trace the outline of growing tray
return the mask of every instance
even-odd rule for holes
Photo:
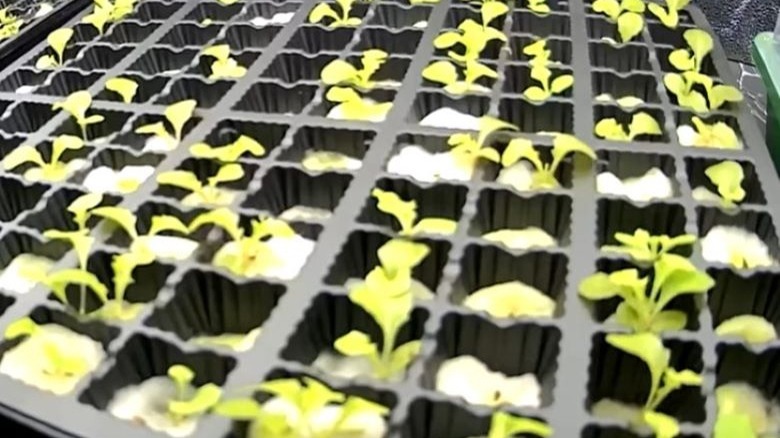
[[[485,435],[491,411],[433,391],[432,377],[442,357],[470,353],[504,371],[536,373],[543,387],[543,408],[516,411],[548,422],[560,437],[606,438],[635,436],[617,424],[591,417],[588,406],[603,395],[635,397],[644,380],[639,365],[616,360],[603,337],[619,327],[601,323],[578,297],[577,284],[593,271],[619,263],[598,250],[616,232],[642,227],[656,234],[704,234],[714,224],[735,220],[748,224],[777,251],[778,203],[769,196],[780,188],[761,136],[745,105],[717,112],[740,134],[746,149],[734,151],[681,147],[675,133],[676,122],[691,114],[672,104],[662,84],[663,65],[670,43],[681,45],[681,32],[694,24],[712,33],[699,10],[689,7],[677,32],[668,31],[650,17],[640,37],[618,52],[599,39],[610,27],[584,0],[555,3],[550,17],[538,18],[514,1],[503,25],[511,49],[495,53],[499,77],[488,94],[454,98],[422,81],[421,72],[434,57],[433,40],[454,14],[474,14],[465,3],[443,0],[434,5],[410,7],[405,1],[380,0],[362,6],[360,27],[331,30],[306,20],[316,1],[248,1],[226,6],[210,1],[139,1],[136,12],[99,36],[76,17],[68,24],[76,30],[68,63],[54,72],[40,72],[31,67],[47,47],[43,42],[0,72],[0,149],[4,154],[20,144],[40,144],[69,123],[68,115],[49,108],[69,93],[86,88],[94,97],[92,112],[105,115],[115,131],[104,144],[89,144],[89,163],[142,162],[156,166],[156,172],[194,166],[187,146],[205,140],[214,145],[236,131],[254,136],[270,150],[263,158],[239,160],[249,176],[240,184],[241,194],[230,207],[248,218],[263,212],[275,214],[297,202],[334,210],[330,219],[297,224],[317,243],[300,275],[291,281],[244,280],[200,262],[154,263],[144,284],[151,299],[138,318],[126,324],[79,323],[41,287],[18,297],[0,291],[0,331],[21,317],[66,325],[103,343],[108,358],[68,396],[53,396],[6,377],[0,377],[0,405],[4,415],[50,436],[119,437],[163,436],[107,414],[104,409],[115,390],[165,370],[177,360],[190,365],[201,379],[234,389],[279,376],[309,374],[341,390],[356,391],[392,406],[390,436],[409,438]],[[344,280],[363,275],[375,262],[375,249],[395,232],[373,213],[370,192],[373,187],[401,187],[417,194],[435,190],[432,214],[458,220],[454,236],[426,238],[432,253],[414,274],[436,292],[435,300],[417,303],[412,325],[425,344],[402,383],[387,384],[365,379],[345,381],[311,369],[312,356],[329,341],[312,333],[345,334],[356,314],[348,305]],[[494,182],[489,175],[476,181],[423,184],[386,172],[387,159],[408,139],[431,149],[442,148],[452,131],[419,126],[420,115],[446,104],[474,115],[493,115],[519,126],[536,144],[550,145],[550,139],[534,131],[571,132],[596,150],[600,160],[591,167],[575,162],[559,190],[519,193]],[[716,337],[712,328],[745,295],[778,294],[778,269],[770,268],[740,273],[705,263],[696,244],[691,260],[711,273],[718,284],[699,311],[693,311],[689,329],[664,336],[676,364],[704,372],[704,386],[668,401],[682,419],[683,437],[710,437],[716,412],[713,390],[717,384],[742,378],[778,397],[780,342],[756,348]],[[59,257],[58,267],[76,266],[75,253],[42,244],[42,230],[64,222],[66,205],[85,190],[78,175],[61,184],[26,183],[14,172],[1,172],[0,261],[5,266],[19,251],[36,251]],[[394,106],[383,124],[326,119],[319,70],[331,59],[349,57],[376,44],[390,53],[400,85],[391,95]],[[477,276],[498,282],[504,274],[550,291],[559,305],[555,318],[498,321],[455,305],[451,299]],[[239,353],[187,343],[188,328],[173,316],[193,311],[190,299],[265,317],[263,331],[251,350]],[[570,97],[557,97],[540,106],[528,102],[507,81],[528,64],[516,55],[533,34],[555,41],[576,81]],[[593,135],[594,123],[606,114],[623,114],[620,108],[594,98],[619,86],[642,86],[635,92],[666,131],[662,141],[626,144],[598,139]],[[691,186],[700,182],[703,164],[731,158],[744,164],[751,193],[763,193],[734,219],[692,201]],[[622,175],[645,170],[656,164],[675,180],[676,196],[663,202],[639,203],[595,192],[596,165]],[[168,154],[142,153],[135,127],[162,114],[166,104],[193,97],[200,103],[179,148]],[[549,230],[563,245],[553,250],[509,251],[478,238],[485,227],[512,219]],[[109,199],[137,213],[141,223],[152,214],[166,213],[189,219],[196,212],[150,178],[134,194]],[[200,72],[199,47],[225,39],[250,68],[241,80],[208,81]],[[361,170],[312,173],[298,163],[305,147],[334,148],[363,156]],[[123,104],[103,90],[107,78],[128,74],[142,84],[141,103]],[[226,437],[232,429],[231,421],[212,415],[203,418],[192,437]],[[260,11],[296,12],[289,24],[258,29],[247,22]],[[123,243],[101,227],[91,260],[99,265]],[[722,48],[715,42],[710,75],[735,83]],[[260,289],[279,298],[257,310],[247,298]],[[13,93],[24,85],[36,85],[30,94]],[[412,25],[422,19],[429,23],[423,30]],[[214,21],[202,25],[204,9]],[[767,317],[780,323],[777,311]]]

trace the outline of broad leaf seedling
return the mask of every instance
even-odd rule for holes
[[[311,23],[319,23],[328,18],[330,22],[326,25],[331,28],[344,27],[356,27],[361,23],[361,19],[357,17],[350,17],[352,6],[355,0],[335,0],[341,10],[341,14],[337,13],[335,9],[329,3],[323,2],[318,4],[312,9],[308,18]]]
[[[687,234],[671,237],[666,235],[652,236],[647,230],[639,228],[632,234],[617,232],[613,237],[622,245],[616,246],[608,245],[602,246],[601,250],[604,251],[624,254],[630,257],[633,261],[641,263],[656,263],[661,257],[679,247],[692,245],[696,240],[696,235]]]
[[[668,28],[676,29],[679,21],[679,11],[683,10],[691,0],[665,0],[666,8],[659,4],[655,3],[648,3],[647,9],[661,21]]]
[[[437,217],[422,218],[418,220],[417,206],[417,202],[413,200],[407,201],[402,199],[396,193],[374,188],[371,195],[377,200],[377,208],[381,211],[395,217],[401,228],[400,235],[411,236],[419,234],[435,234],[448,235],[454,233],[458,222],[449,219]]]
[[[469,169],[474,169],[479,160],[483,158],[493,162],[499,162],[501,159],[499,152],[487,144],[487,141],[490,136],[502,130],[518,130],[515,126],[499,119],[487,116],[482,116],[479,121],[479,131],[477,135],[466,133],[458,133],[451,135],[448,139],[448,145],[452,148],[449,152],[455,159],[459,166]]]
[[[349,120],[356,120],[378,122],[383,121],[388,113],[392,108],[392,102],[385,102],[377,103],[367,98],[361,97],[359,93],[352,88],[342,87],[331,87],[326,94],[326,99],[331,102],[336,103],[341,112],[343,118]]]
[[[82,137],[85,141],[89,141],[87,129],[89,125],[97,124],[104,121],[103,115],[95,115],[87,116],[87,112],[92,102],[92,97],[88,91],[83,90],[72,93],[63,101],[56,102],[52,106],[52,110],[63,110],[69,113],[74,119],[81,131]]]
[[[638,112],[633,115],[627,130],[616,118],[607,118],[599,120],[594,129],[595,134],[599,137],[615,141],[622,141],[627,142],[634,141],[638,136],[649,135],[656,136],[664,134],[658,122],[649,114],[645,112]]]
[[[32,163],[33,167],[25,171],[24,178],[30,181],[38,181],[57,182],[66,180],[72,174],[83,166],[84,160],[76,159],[66,162],[62,161],[63,155],[66,151],[74,151],[82,149],[84,145],[83,140],[78,137],[67,135],[60,135],[52,141],[51,154],[48,163],[36,147],[28,145],[23,145],[15,149],[4,158],[2,163],[5,170],[11,170],[28,163]]]
[[[739,163],[730,160],[726,160],[717,164],[710,166],[705,170],[705,174],[710,181],[717,187],[717,191],[720,198],[722,207],[730,209],[736,208],[738,203],[744,200],[746,193],[741,184],[744,178],[744,172],[742,167]]]
[[[724,122],[720,121],[708,124],[698,117],[693,115],[691,121],[695,129],[695,133],[690,127],[683,126],[678,128],[678,135],[681,143],[689,146],[706,147],[730,149],[738,149],[742,147],[739,139],[733,128]],[[688,129],[687,133],[682,129]]]
[[[529,434],[537,437],[544,438],[552,436],[553,430],[548,425],[541,421],[535,419],[516,416],[507,412],[495,411],[491,417],[490,428],[486,438],[510,438],[522,434],[525,436]]]
[[[244,177],[243,167],[239,164],[235,163],[229,163],[221,166],[215,175],[208,178],[207,184],[203,184],[195,173],[184,170],[177,170],[160,173],[157,177],[157,182],[161,185],[167,185],[177,187],[192,192],[182,200],[182,204],[189,206],[200,206],[204,205],[217,206],[223,206],[228,205],[233,201],[235,194],[231,191],[218,187],[218,184],[233,182],[239,180]]]
[[[739,315],[725,320],[719,324],[715,331],[718,336],[736,336],[751,344],[761,344],[772,341],[777,340],[777,333],[774,325],[761,316],[749,314],[750,315]]]
[[[613,22],[617,24],[619,36],[622,43],[627,43],[639,34],[642,30],[644,26],[644,20],[642,15],[645,10],[645,3],[641,0],[597,0],[593,2],[593,10],[604,14]],[[614,43],[616,42],[609,38],[604,38]]]
[[[211,46],[203,51],[204,55],[215,58],[211,65],[211,72],[209,79],[213,80],[222,79],[237,79],[243,77],[246,73],[247,69],[239,65],[237,61],[231,57],[229,45],[225,44]]]
[[[0,41],[1,41],[18,34],[25,21],[21,18],[16,16],[8,11],[7,7],[0,10]]]
[[[124,103],[131,103],[136,94],[139,85],[133,79],[118,77],[109,79],[106,83],[105,88],[120,95]]]
[[[205,143],[198,143],[191,146],[189,151],[195,158],[212,159],[225,163],[232,163],[237,161],[243,155],[248,154],[257,157],[263,156],[266,152],[266,148],[260,143],[248,136],[244,135],[240,135],[234,142],[221,146],[212,147]]]
[[[551,9],[547,4],[546,0],[527,0],[527,7],[535,14],[539,16],[546,16],[550,13]]]
[[[546,48],[546,40],[541,39],[523,48],[523,53],[532,57],[529,63],[531,67],[530,77],[535,80],[542,86],[530,86],[524,90],[523,94],[528,99],[535,102],[542,102],[548,99],[555,94],[560,94],[572,87],[574,80],[574,76],[567,74],[560,75],[551,81],[552,72],[549,67],[552,51]]]
[[[94,5],[93,12],[82,18],[82,23],[90,24],[95,28],[101,36],[107,23],[114,23],[119,21],[133,12],[134,6],[137,0],[115,0],[112,4],[111,0],[94,0]]]
[[[74,32],[71,28],[61,28],[54,31],[48,35],[47,40],[50,47],[55,53],[55,55],[42,55],[37,61],[35,67],[38,69],[51,69],[60,67],[64,61],[64,52],[66,47]]]
[[[185,100],[173,104],[167,107],[164,112],[164,116],[174,133],[170,134],[164,122],[158,122],[141,126],[135,129],[135,133],[140,134],[151,134],[163,140],[170,151],[175,148],[181,142],[184,126],[188,122],[192,116],[197,103],[195,100]]]
[[[167,372],[168,376],[174,383],[176,387],[176,394],[174,398],[168,401],[167,408],[168,415],[176,422],[181,422],[187,419],[205,414],[218,403],[222,395],[222,391],[220,387],[212,383],[208,383],[196,388],[192,392],[192,382],[195,376],[195,372],[185,365],[177,364],[170,367]]]
[[[560,185],[556,177],[559,166],[569,154],[580,153],[595,160],[596,156],[591,148],[575,137],[567,134],[560,134],[555,137],[551,154],[553,160],[549,163],[544,163],[539,153],[534,147],[530,140],[519,138],[512,139],[507,146],[501,158],[501,166],[510,167],[522,160],[526,160],[534,166],[530,189],[546,189],[555,188]]]
[[[321,80],[327,85],[338,85],[355,87],[364,90],[369,90],[373,88],[376,83],[370,79],[385,62],[387,58],[387,53],[381,50],[375,49],[363,51],[361,59],[362,68],[359,70],[344,60],[337,59],[332,61],[324,67],[321,73]]]

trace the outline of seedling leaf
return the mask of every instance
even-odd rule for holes
[[[679,435],[679,425],[676,419],[668,415],[653,411],[645,411],[643,414],[643,420],[654,432],[656,438],[673,438]]]
[[[131,103],[138,89],[138,83],[128,78],[116,77],[117,78],[112,78],[107,81],[105,87],[107,90],[112,91],[120,95],[124,103]]]
[[[170,367],[167,372],[168,376],[175,382],[179,385],[188,385],[194,378],[195,374],[193,370],[186,366],[181,364],[177,364]]]
[[[3,160],[3,166],[5,170],[11,170],[25,163],[31,162],[40,167],[44,167],[46,164],[40,152],[35,147],[28,145],[23,145],[16,148],[9,153]]]
[[[629,140],[632,140],[641,135],[661,135],[662,131],[658,122],[650,115],[644,112],[640,112],[633,115],[631,123],[629,127]]]
[[[428,254],[430,250],[427,245],[402,239],[392,239],[381,246],[377,252],[382,267],[392,274],[404,268],[411,268],[417,266]]]
[[[137,237],[136,226],[136,218],[134,214],[125,208],[110,206],[105,207],[101,207],[91,210],[91,214],[105,218],[114,222],[120,226],[129,236],[133,238]]]
[[[446,61],[437,61],[430,64],[423,70],[422,74],[425,79],[446,85],[449,85],[458,81],[458,72],[456,66],[449,61]]]
[[[615,21],[617,20],[621,12],[621,8],[620,3],[616,0],[597,0],[593,2],[593,10],[600,13],[604,14],[612,20]]]
[[[248,152],[252,155],[258,157],[264,155],[266,151],[265,147],[260,143],[250,137],[245,135],[240,135],[234,142],[224,146],[216,147],[212,147],[205,143],[198,143],[190,147],[190,153],[198,158],[215,159],[222,162],[235,162],[244,154]]]
[[[745,191],[741,186],[744,176],[744,172],[742,167],[738,162],[727,160],[720,163],[710,166],[705,170],[705,174],[712,183],[716,185],[718,192],[724,201],[724,205],[728,207],[733,206],[744,199],[746,195]]]
[[[507,412],[499,411],[495,411],[491,418],[490,428],[487,437],[490,438],[505,438],[512,437],[519,434],[528,434],[544,438],[552,436],[553,430],[546,424],[538,420],[516,416]]]
[[[50,274],[43,282],[51,289],[53,294],[64,304],[68,305],[66,291],[66,287],[72,284],[89,288],[99,298],[101,302],[105,303],[108,298],[108,291],[106,286],[102,284],[98,278],[93,274],[85,270],[77,269],[65,269]]]
[[[700,29],[690,29],[683,32],[683,37],[688,44],[692,51],[695,59],[695,71],[700,71],[702,63],[705,58],[713,49],[713,39],[707,32]]]
[[[65,48],[72,37],[74,32],[71,28],[60,28],[50,33],[47,38],[47,41],[49,45],[56,54],[56,57],[49,55],[40,58],[36,64],[36,68],[49,68],[62,66]]]
[[[631,12],[625,12],[619,16],[617,22],[618,30],[622,42],[628,42],[638,35],[642,30],[644,26],[644,21],[642,17],[639,13]]]
[[[419,353],[422,345],[421,341],[417,340],[410,341],[399,346],[392,352],[392,357],[390,363],[391,374],[393,374],[404,371]]]
[[[234,241],[239,241],[243,235],[243,231],[239,225],[239,218],[237,214],[225,207],[221,207],[201,214],[194,219],[188,226],[190,233],[194,232],[202,226],[207,225],[212,225],[217,226],[225,230]]]
[[[759,344],[768,342],[777,339],[777,335],[775,327],[763,317],[756,315],[738,315],[722,322],[716,329],[716,333],[720,336],[737,336],[752,344]]]
[[[170,122],[174,129],[174,136],[177,141],[181,141],[182,133],[185,124],[192,116],[197,103],[195,100],[189,99],[191,100],[186,100],[175,103],[167,107],[164,112],[166,119]]]
[[[217,404],[222,394],[221,388],[213,383],[208,383],[197,389],[195,394],[192,399],[186,401],[178,400],[171,400],[168,404],[168,411],[173,414],[184,417],[189,417],[197,415],[201,415]]]
[[[324,67],[321,73],[321,80],[327,85],[334,85],[352,80],[357,76],[358,70],[350,64],[342,60],[334,60]]]
[[[656,393],[659,387],[663,373],[668,366],[670,358],[670,351],[665,348],[660,338],[656,335],[648,333],[639,333],[637,334],[610,334],[606,336],[606,341],[614,347],[640,359],[647,365],[651,376],[651,388],[650,392],[651,396]]]
[[[356,330],[353,330],[337,339],[334,344],[334,348],[340,353],[346,356],[363,356],[367,355],[372,356],[376,356],[378,353],[377,347],[366,334]]]
[[[215,175],[209,178],[208,181],[209,185],[214,186],[220,183],[235,181],[241,179],[244,175],[243,167],[239,164],[235,163],[228,163],[230,164],[225,164],[220,167]]]
[[[157,177],[158,184],[179,187],[192,192],[198,192],[202,190],[203,185],[195,174],[189,171],[181,170],[175,170],[160,173]]]
[[[509,7],[505,4],[498,1],[491,2],[487,2],[482,4],[480,12],[481,12],[482,23],[485,28],[496,18],[507,13],[509,11]]]
[[[241,399],[224,400],[220,402],[214,407],[213,412],[218,415],[224,416],[235,420],[244,421],[250,421],[261,416],[263,412],[262,407],[257,401],[251,398],[243,398]]]
[[[377,199],[377,208],[381,211],[395,217],[398,221],[401,227],[402,232],[410,234],[417,217],[417,206],[415,201],[404,201],[396,193],[375,188],[371,193],[373,197]]]
[[[189,229],[182,221],[175,216],[169,215],[156,215],[151,218],[151,225],[148,234],[153,236],[165,231],[175,231],[185,235],[189,234]]]
[[[4,336],[6,340],[14,339],[20,336],[26,336],[34,334],[39,328],[37,323],[29,317],[24,317],[15,321],[8,325],[5,331]]]
[[[410,235],[425,234],[431,234],[450,235],[454,233],[457,227],[457,222],[449,219],[441,218],[421,218],[414,226],[411,231]]]

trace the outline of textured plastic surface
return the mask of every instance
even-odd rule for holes
[[[359,28],[332,30],[305,22],[315,0],[279,2],[258,1],[221,6],[215,2],[140,2],[136,13],[99,37],[80,24],[66,65],[30,94],[13,94],[14,88],[43,75],[30,67],[45,48],[44,43],[0,72],[0,127],[4,153],[20,143],[38,144],[69,123],[67,114],[50,112],[51,104],[84,87],[94,95],[93,112],[103,114],[114,131],[106,143],[91,146],[88,157],[91,163],[148,163],[163,171],[180,167],[198,170],[207,167],[190,158],[188,146],[199,140],[222,145],[240,133],[251,135],[271,150],[264,158],[240,160],[249,176],[236,187],[245,190],[231,207],[248,218],[264,211],[276,214],[298,203],[334,210],[330,219],[295,225],[307,236],[316,236],[317,245],[299,276],[290,282],[240,279],[199,260],[174,264],[157,263],[136,277],[150,302],[135,322],[114,325],[77,323],[41,287],[13,298],[3,292],[0,329],[29,314],[38,322],[56,321],[103,342],[110,356],[91,377],[83,379],[71,395],[56,397],[0,376],[0,405],[51,434],[125,438],[157,435],[142,427],[112,417],[103,410],[117,389],[163,371],[178,360],[196,369],[198,379],[236,388],[283,375],[309,373],[340,389],[357,391],[393,405],[391,437],[460,437],[486,433],[490,409],[471,406],[433,391],[431,380],[442,357],[471,352],[492,366],[515,372],[536,372],[543,387],[543,408],[518,411],[550,422],[557,437],[631,437],[616,424],[597,420],[588,414],[590,404],[603,395],[639,398],[647,381],[637,362],[618,360],[614,351],[605,348],[604,333],[619,327],[601,323],[605,312],[588,308],[577,296],[577,283],[598,268],[609,269],[622,263],[597,250],[617,232],[643,227],[655,233],[704,235],[713,224],[737,222],[756,231],[778,253],[774,222],[780,212],[771,195],[780,191],[768,153],[747,107],[740,105],[715,113],[736,128],[747,148],[742,152],[686,148],[677,143],[676,124],[692,115],[672,104],[661,82],[670,45],[682,46],[682,31],[692,24],[710,30],[698,10],[682,14],[683,25],[674,33],[651,19],[638,40],[617,51],[599,39],[615,35],[616,29],[579,0],[557,4],[549,18],[536,18],[518,2],[503,23],[511,49],[493,53],[500,76],[489,94],[453,98],[423,82],[421,72],[434,56],[433,40],[446,24],[476,12],[464,3],[442,0],[434,6],[411,6],[399,1],[376,1],[355,8],[363,20]],[[423,351],[399,385],[365,379],[349,382],[310,369],[314,355],[361,318],[347,302],[344,280],[362,275],[376,263],[375,249],[394,234],[387,219],[371,213],[370,189],[376,185],[419,193],[432,192],[431,212],[459,220],[454,236],[425,239],[433,250],[414,275],[437,292],[437,299],[417,304],[411,332],[424,338]],[[537,144],[550,145],[549,137],[531,134],[540,130],[572,132],[599,152],[599,163],[592,165],[577,160],[564,166],[564,188],[543,192],[517,193],[495,182],[495,170],[466,183],[420,184],[386,172],[386,162],[403,141],[441,150],[452,131],[420,127],[420,117],[445,104],[477,116],[489,114],[516,124]],[[666,409],[681,417],[684,436],[709,437],[715,417],[714,384],[743,378],[778,397],[778,343],[756,349],[714,337],[713,326],[750,292],[774,324],[780,320],[776,307],[778,268],[737,274],[722,266],[706,266],[696,245],[691,260],[710,269],[719,284],[704,303],[687,303],[691,330],[666,335],[676,363],[704,371],[705,386],[670,398]],[[352,56],[371,46],[391,51],[391,77],[403,83],[389,94],[395,103],[384,124],[328,120],[318,72],[331,58]],[[0,176],[7,212],[0,227],[0,260],[4,266],[21,250],[60,255],[63,248],[39,244],[41,230],[64,223],[66,204],[82,192],[81,173],[62,185],[30,184],[8,171]],[[478,283],[502,280],[506,275],[547,290],[559,303],[555,319],[497,321],[455,305],[453,299]],[[525,101],[512,80],[528,63],[518,55],[533,35],[555,41],[554,51],[575,75],[571,97],[555,97],[541,106]],[[618,107],[594,99],[623,85],[649,103],[641,107],[662,122],[664,141],[619,143],[594,138],[593,124],[606,114],[624,114]],[[750,199],[740,215],[729,217],[714,207],[696,206],[690,189],[701,182],[703,165],[726,158],[738,159],[745,166]],[[656,164],[675,180],[676,197],[649,205],[595,193],[595,171],[607,168],[622,177],[639,174]],[[200,103],[181,146],[164,156],[139,152],[146,139],[133,133],[135,127],[161,116],[165,104],[192,97]],[[254,348],[240,355],[183,341],[199,323],[223,328],[235,313],[268,316]],[[479,238],[484,228],[518,219],[520,224],[542,226],[563,243],[557,249],[521,252],[504,250]],[[198,46],[228,40],[235,54],[252,62],[245,77],[237,81],[209,81],[203,78]],[[152,177],[136,193],[115,201],[136,212],[142,225],[151,214],[164,212],[188,219],[197,212],[178,203],[179,194],[160,189]],[[361,170],[311,173],[299,164],[303,149],[310,147],[343,150],[362,157]],[[141,81],[141,103],[122,104],[103,90],[107,78],[128,74]],[[227,435],[232,426],[227,419],[207,415],[193,436],[213,438]],[[735,83],[725,55],[716,42],[707,73]],[[122,239],[100,231],[103,242],[92,253],[98,272]],[[276,12],[296,12],[286,25],[255,28],[247,22],[259,15],[269,18]],[[208,302],[214,313],[182,321],[176,319]],[[248,293],[260,290],[280,299],[253,303]],[[76,266],[75,254],[67,253],[57,266]],[[426,19],[425,30],[412,26]]]
[[[767,117],[766,132],[767,144],[773,159],[776,170],[780,168],[780,131],[780,84],[780,73],[778,69],[780,65],[780,34],[780,17],[778,17],[778,25],[773,33],[767,32],[757,35],[753,44],[753,58],[767,91]]]

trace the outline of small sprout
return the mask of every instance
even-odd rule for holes
[[[511,166],[522,160],[526,160],[532,164],[534,168],[532,175],[531,189],[544,189],[555,188],[560,185],[556,178],[556,174],[560,165],[569,154],[580,153],[595,160],[596,156],[592,149],[587,145],[575,137],[567,134],[560,134],[555,137],[553,143],[551,163],[543,163],[540,156],[539,152],[535,150],[531,141],[526,139],[516,138],[509,142],[501,158],[501,165],[506,168]]]
[[[449,235],[454,233],[458,222],[449,219],[437,217],[433,217],[418,219],[417,206],[417,202],[413,200],[407,201],[402,199],[395,193],[375,188],[371,193],[373,197],[377,199],[377,207],[380,211],[394,216],[401,226],[400,234],[406,236],[411,236],[421,234],[432,234]]]
[[[211,65],[212,72],[209,78],[213,80],[222,79],[237,79],[243,77],[246,73],[247,69],[239,65],[237,61],[230,56],[230,48],[228,44],[222,44],[220,45],[212,46],[204,50],[202,54],[209,56],[214,57],[215,61]]]
[[[716,334],[720,336],[736,336],[741,338],[751,344],[760,344],[772,341],[777,339],[777,333],[774,325],[761,316],[755,315],[739,315],[730,318],[722,322],[715,330]]]
[[[524,90],[524,96],[528,99],[535,102],[542,102],[548,99],[553,95],[562,93],[573,85],[574,81],[573,75],[566,74],[560,75],[551,81],[552,72],[548,66],[550,64],[551,50],[546,49],[546,40],[542,39],[530,44],[523,49],[523,53],[532,57],[529,63],[532,66],[530,74],[531,78],[539,82],[541,86],[530,86]]]
[[[361,19],[357,17],[349,17],[352,7],[355,0],[335,0],[342,12],[340,16],[329,3],[323,2],[316,5],[311,11],[309,17],[309,22],[314,23],[319,23],[327,17],[331,20],[327,26],[331,28],[344,27],[355,27],[361,24]]]
[[[255,157],[263,156],[266,152],[266,148],[260,143],[248,136],[241,135],[233,142],[224,146],[212,147],[205,143],[198,143],[191,146],[189,152],[197,158],[212,159],[225,163],[235,162],[242,156],[248,153]]]
[[[92,12],[82,18],[81,23],[91,24],[95,28],[101,36],[102,35],[106,24],[117,22],[133,12],[136,0],[116,0],[112,3],[110,0],[94,0],[94,7]]]
[[[716,187],[721,199],[721,205],[725,208],[736,208],[737,204],[745,199],[746,193],[741,185],[744,178],[744,172],[742,167],[738,162],[727,160],[720,163],[710,166],[705,170],[705,174],[708,178]]]
[[[532,435],[542,438],[546,438],[552,436],[553,432],[552,428],[543,422],[535,419],[527,418],[500,411],[495,411],[491,417],[490,428],[486,438],[510,438],[522,434],[522,436]]]
[[[165,117],[167,121],[173,129],[173,134],[169,133],[167,128],[164,122],[158,122],[138,127],[134,132],[140,134],[149,134],[154,135],[165,140],[170,150],[175,148],[181,141],[184,127],[187,122],[192,116],[197,103],[195,100],[185,100],[173,104],[167,107],[164,112]]]
[[[733,382],[719,385],[715,390],[715,395],[717,407],[717,416],[715,424],[713,438],[771,438],[777,436],[778,418],[778,408],[775,400],[767,400],[763,394],[751,385],[745,382],[733,381]]]
[[[29,336],[39,332],[40,328],[36,322],[29,317],[24,317],[17,320],[8,325],[5,331],[4,336],[6,340],[9,340],[17,338],[21,336]]]
[[[492,135],[502,130],[517,130],[517,127],[499,119],[487,116],[484,116],[479,119],[479,131],[477,136],[465,133],[459,133],[451,135],[448,139],[448,144],[452,149],[448,152],[452,154],[459,166],[469,169],[473,169],[481,158],[498,163],[501,159],[499,152],[495,149],[487,145],[487,139]]]
[[[19,33],[21,28],[24,23],[23,19],[16,16],[9,12],[7,7],[0,10],[0,41],[14,36]]]
[[[729,102],[739,102],[743,100],[743,95],[737,88],[729,85],[715,84],[712,78],[694,71],[686,71],[681,74],[675,73],[669,73],[665,74],[663,80],[667,90],[676,96],[678,104],[683,107],[692,109],[697,112],[704,113],[721,108],[725,104]],[[696,88],[704,90],[704,94]]]
[[[131,103],[138,89],[138,84],[134,80],[120,77],[108,79],[105,85],[105,88],[120,95],[124,103]]]
[[[599,137],[615,141],[620,141],[629,142],[642,135],[663,135],[663,132],[658,122],[649,114],[645,112],[639,112],[633,115],[628,130],[614,118],[607,118],[599,120],[594,129],[595,134]]]
[[[668,28],[676,29],[679,21],[679,16],[678,12],[684,9],[691,0],[665,0],[666,5],[666,9],[658,3],[649,3],[646,8],[661,21]]]
[[[86,142],[88,140],[87,129],[89,125],[101,123],[105,118],[101,115],[95,115],[87,116],[86,113],[92,102],[92,97],[88,91],[84,90],[72,93],[67,96],[65,100],[54,103],[52,107],[53,110],[63,110],[69,113],[75,120],[81,129],[82,136]]]
[[[705,123],[701,118],[694,116],[690,119],[695,128],[695,132],[690,127],[682,126],[677,129],[681,144],[688,146],[707,147],[729,149],[738,149],[742,147],[739,139],[733,128],[724,122],[720,121],[710,124]]]
[[[494,79],[498,77],[497,72],[489,67],[475,60],[469,60],[465,61],[464,77],[461,81],[457,66],[450,61],[441,60],[433,62],[424,69],[422,73],[423,77],[429,81],[439,83],[445,85],[444,90],[449,93],[454,95],[458,95],[470,92],[488,92],[489,89],[478,84],[477,82],[480,78],[485,77]]]
[[[105,303],[96,313],[97,316],[105,320],[114,320],[127,321],[135,319],[138,315],[142,308],[143,303],[133,303],[124,300],[125,294],[129,286],[134,283],[133,274],[136,267],[152,263],[154,259],[154,255],[148,251],[142,251],[146,248],[142,246],[134,246],[130,252],[114,255],[112,261],[114,296]]]
[[[612,22],[617,22],[618,31],[622,43],[628,42],[639,34],[642,30],[644,26],[644,21],[642,14],[645,10],[645,3],[641,0],[623,0],[619,2],[618,0],[596,0],[593,4],[594,11],[605,14]]]
[[[689,29],[684,32],[683,36],[690,49],[677,49],[670,53],[669,58],[670,63],[678,70],[682,72],[688,71],[701,72],[701,68],[706,57],[713,49],[713,39],[707,32],[700,29]]]
[[[48,44],[55,53],[55,55],[44,55],[37,60],[35,67],[38,69],[51,69],[59,67],[64,63],[64,54],[65,48],[72,37],[74,32],[71,28],[61,28],[54,31],[48,35],[47,40]]]
[[[232,182],[239,180],[244,177],[243,167],[239,164],[235,163],[229,163],[221,166],[215,175],[208,178],[208,182],[205,185],[199,180],[197,175],[189,171],[181,170],[177,170],[160,173],[157,177],[157,182],[162,185],[168,185],[180,188],[192,192],[182,200],[182,204],[189,206],[199,206],[203,205],[222,206],[228,205],[234,200],[234,193],[218,187],[217,184]]]
[[[64,269],[47,275],[48,276],[40,281],[50,289],[53,295],[63,304],[83,316],[87,314],[84,296],[81,299],[81,305],[77,308],[69,302],[66,291],[69,285],[75,285],[81,287],[82,291],[89,288],[103,305],[108,301],[108,290],[93,273],[80,269]]]
[[[176,386],[176,394],[173,399],[168,401],[167,407],[168,415],[178,422],[184,421],[185,419],[202,415],[218,404],[222,394],[222,390],[216,385],[212,383],[208,383],[194,390],[192,396],[188,399],[192,387],[191,383],[195,376],[195,373],[185,365],[177,364],[168,368],[168,375]]]
[[[636,230],[633,235],[619,232],[615,233],[614,238],[622,245],[616,246],[605,245],[600,249],[603,251],[624,254],[628,256],[633,260],[640,263],[654,263],[666,254],[679,247],[692,245],[696,240],[696,235],[686,234],[673,237],[665,235],[653,236],[646,230],[640,228]]]
[[[527,0],[527,6],[532,12],[538,16],[545,16],[549,14],[551,10],[549,6],[547,5],[546,0]]]
[[[321,80],[327,85],[347,85],[364,90],[368,90],[373,88],[375,84],[371,78],[385,62],[388,56],[386,52],[376,49],[364,51],[361,58],[362,69],[358,70],[346,61],[338,59],[332,61],[324,67],[321,73]]]
[[[60,161],[64,153],[69,150],[80,150],[85,146],[82,139],[69,135],[61,135],[53,140],[51,148],[51,156],[49,162],[45,161],[42,154],[34,146],[24,145],[16,148],[3,159],[3,166],[5,170],[11,170],[27,163],[32,163],[34,167],[25,171],[24,178],[31,181],[38,181],[57,182],[66,180],[72,173],[83,166],[83,160],[75,159],[68,162]]]
[[[387,114],[392,108],[392,102],[387,102],[377,103],[365,98],[361,97],[359,93],[351,88],[341,87],[331,87],[326,94],[326,99],[331,102],[339,104],[337,106],[341,111],[342,118],[349,120],[369,121],[376,122],[384,120]]]

